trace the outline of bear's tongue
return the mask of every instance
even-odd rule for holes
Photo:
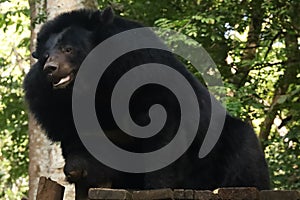
[[[65,83],[69,81],[71,78],[71,76],[69,75],[65,77],[58,80],[56,80],[53,82],[53,86],[55,87]]]

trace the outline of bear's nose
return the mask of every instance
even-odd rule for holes
[[[54,72],[58,70],[58,65],[54,63],[46,63],[43,70],[48,74],[52,74]]]

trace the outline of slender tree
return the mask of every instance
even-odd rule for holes
[[[35,199],[37,188],[38,181],[40,176],[45,176],[50,177],[60,183],[65,184],[64,179],[64,175],[62,170],[64,163],[64,161],[61,155],[59,144],[54,144],[49,141],[46,137],[43,131],[34,119],[34,117],[29,113],[29,157],[30,161],[29,166],[29,199]],[[31,52],[34,50],[37,33],[40,28],[41,24],[47,20],[51,19],[61,13],[69,11],[76,9],[85,8],[97,8],[97,2],[94,0],[66,0],[62,1],[56,0],[49,0],[45,1],[43,0],[37,1],[33,0],[29,0],[31,15],[31,43],[30,48]],[[71,189],[65,191],[65,199],[74,199],[74,192],[71,187],[67,187]],[[31,65],[37,61],[32,58],[31,61]]]
[[[266,113],[266,117],[261,125],[261,130],[259,136],[261,140],[266,141],[271,131],[271,128],[278,113],[285,106],[283,106],[280,98],[284,95],[288,95],[289,89],[293,84],[297,84],[297,76],[299,69],[299,56],[300,54],[298,40],[299,36],[298,32],[299,32],[300,23],[299,19],[298,14],[300,7],[300,3],[297,1],[292,1],[292,3],[288,4],[287,9],[286,7],[288,16],[287,17],[290,21],[290,23],[284,22],[282,23],[286,31],[281,34],[284,36],[283,40],[286,47],[285,51],[286,61],[282,65],[284,72],[276,84],[276,89],[274,93],[270,107]],[[291,119],[290,115],[287,119]]]

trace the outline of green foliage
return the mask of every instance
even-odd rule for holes
[[[22,81],[22,74],[14,74],[14,69],[3,66],[0,70],[1,77],[0,78],[0,97],[1,101],[0,108],[0,127],[3,127],[0,131],[0,145],[1,149],[0,154],[0,177],[1,181],[0,186],[0,198],[3,197],[11,199],[22,196],[24,192],[26,192],[28,188],[26,183],[28,178],[27,174],[28,164],[28,151],[27,118],[24,109],[25,108],[24,103],[22,89],[21,85]]]
[[[294,127],[285,135],[279,137],[273,134],[270,136],[270,140],[267,141],[267,146],[266,150],[267,158],[269,162],[270,171],[271,171],[272,186],[276,189],[300,189],[300,180],[299,182],[300,176],[299,174],[300,158],[299,131],[300,127],[299,125]]]
[[[28,162],[29,164],[28,153],[27,115],[25,109],[22,86],[22,81],[24,74],[24,67],[29,66],[28,62],[29,54],[29,13],[28,6],[25,1],[1,1],[0,18],[0,31],[1,35],[0,48],[0,128],[0,199],[19,199],[26,194],[28,187]]]
[[[111,5],[117,13],[123,16],[140,21],[146,25],[174,29],[195,39],[206,49],[217,65],[225,85],[227,98],[225,100],[228,111],[233,115],[251,123],[259,134],[265,127],[263,122],[268,119],[275,120],[267,134],[269,137],[263,142],[267,159],[270,167],[272,186],[277,189],[300,189],[299,167],[300,113],[300,89],[299,30],[299,17],[300,1],[285,1],[281,0],[271,1],[247,0],[243,1],[227,0],[208,0],[186,1],[181,0],[167,1],[130,0],[126,1],[116,0],[98,0],[101,8]],[[298,44],[287,48],[287,35],[298,38]],[[256,40],[259,44],[252,53],[249,44]],[[249,31],[251,25],[252,37],[249,38]],[[295,55],[292,60],[290,55]],[[198,73],[194,74],[200,78]]]
[[[176,0],[172,1],[126,0],[98,0],[101,8],[111,5],[117,14],[142,22],[146,25],[170,28],[185,34],[199,42],[208,52],[216,63],[221,74],[226,90],[226,100],[227,108],[231,114],[252,123],[258,134],[261,130],[263,122],[273,113],[278,123],[274,123],[269,132],[268,140],[264,141],[266,155],[269,163],[273,187],[277,189],[300,189],[299,169],[300,161],[299,133],[300,129],[300,77],[299,56],[291,61],[290,55],[299,55],[299,42],[297,48],[287,48],[287,35],[299,38],[299,22],[297,12],[299,1],[284,0],[268,1],[246,0],[242,1],[228,0],[198,0],[194,1]],[[0,198],[7,199],[13,199],[20,198],[27,190],[28,143],[27,128],[27,116],[24,110],[23,95],[21,85],[24,74],[24,66],[29,66],[28,62],[29,54],[29,13],[27,1],[5,0],[0,0],[0,27],[1,31],[0,50],[0,154]],[[254,52],[254,57],[246,58],[247,47],[249,43],[248,32],[253,18],[262,19],[262,27],[256,27],[259,43]],[[32,22],[32,25],[45,21],[47,13],[42,13]],[[196,73],[197,78],[201,79],[200,73]],[[194,68],[189,67],[193,73]],[[288,72],[293,68],[294,72]],[[285,92],[280,93],[284,88]]]

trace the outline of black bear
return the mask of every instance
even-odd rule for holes
[[[72,112],[72,91],[77,73],[82,63],[91,50],[106,39],[118,33],[143,26],[138,23],[114,15],[112,9],[108,8],[102,11],[80,10],[62,14],[43,25],[38,35],[36,50],[32,55],[37,60],[25,78],[24,83],[25,97],[31,111],[42,126],[51,140],[61,142],[61,148],[66,162],[64,170],[68,182],[75,183],[76,191],[76,199],[87,199],[88,187],[104,187],[134,189],[170,188],[203,189],[211,190],[219,187],[252,186],[261,189],[269,189],[269,183],[268,168],[255,133],[249,125],[227,114],[222,132],[218,141],[210,153],[205,158],[199,158],[198,153],[207,131],[211,113],[210,104],[211,106],[210,94],[202,84],[195,78],[191,74],[181,62],[177,60],[173,54],[167,51],[156,49],[142,49],[130,52],[117,58],[104,73],[99,82],[95,99],[95,108],[99,122],[107,137],[117,145],[126,150],[137,153],[150,152],[162,147],[172,140],[179,126],[181,110],[174,94],[164,87],[154,84],[148,84],[138,89],[133,93],[129,107],[133,121],[142,126],[149,124],[150,120],[148,111],[153,104],[160,104],[165,108],[167,115],[165,124],[158,134],[148,138],[133,137],[123,132],[115,122],[111,109],[110,100],[116,82],[127,72],[136,66],[148,63],[160,63],[171,67],[183,75],[191,84],[197,96],[201,116],[196,137],[185,153],[174,162],[161,169],[146,173],[133,173],[120,171],[105,165],[93,157],[83,144],[75,128]]]

